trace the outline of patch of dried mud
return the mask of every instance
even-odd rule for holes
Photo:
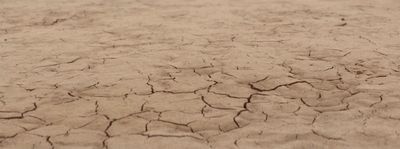
[[[163,0],[109,0],[48,0],[28,1],[0,0],[0,148],[9,149],[33,148],[48,149],[75,148],[112,149],[135,148],[151,149],[162,148],[234,149],[291,148],[397,148],[400,144],[400,94],[399,90],[400,72],[400,3],[394,0],[339,0],[335,1],[321,0],[294,1],[272,0],[247,1],[241,0]]]

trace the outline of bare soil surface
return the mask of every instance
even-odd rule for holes
[[[289,149],[296,148],[319,149],[378,149],[400,148],[400,1],[396,0],[0,0],[0,149],[170,149],[263,149],[270,148]]]

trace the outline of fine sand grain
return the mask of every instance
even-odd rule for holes
[[[394,149],[400,146],[400,0],[395,0],[0,0],[0,149],[236,149]]]

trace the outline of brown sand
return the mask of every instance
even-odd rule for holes
[[[396,0],[0,0],[0,149],[200,149],[264,149],[269,148],[340,149],[377,148],[382,149],[399,148],[400,144],[400,37],[400,1]]]

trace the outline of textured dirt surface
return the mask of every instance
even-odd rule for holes
[[[231,149],[300,148],[317,149],[398,148],[400,144],[400,2],[395,0],[204,0],[5,0],[0,1],[0,149],[156,149],[160,148],[181,149]]]

